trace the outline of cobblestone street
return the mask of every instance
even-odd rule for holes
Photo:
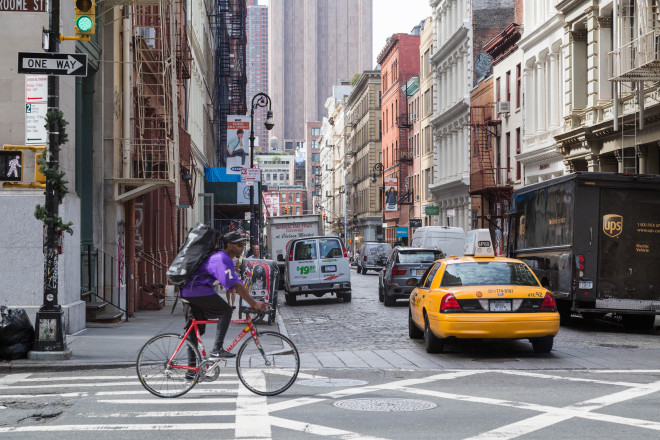
[[[449,343],[445,353],[438,355],[428,355],[424,352],[422,342],[408,339],[407,316],[407,302],[400,299],[395,307],[386,307],[377,300],[378,272],[369,272],[365,275],[359,274],[352,267],[351,276],[353,291],[353,300],[349,304],[330,296],[299,298],[297,306],[292,307],[284,304],[284,295],[280,294],[280,313],[287,331],[302,352],[313,353],[338,352],[351,352],[358,355],[363,351],[390,350],[394,351],[411,350],[437,360],[449,360],[461,363],[466,361],[515,362],[524,358],[526,364],[534,365],[536,358],[528,341],[464,341]],[[592,367],[597,368],[607,367],[611,368],[624,367],[619,363],[627,359],[643,359],[660,349],[660,330],[657,318],[655,328],[649,332],[629,332],[613,319],[594,320],[589,321],[575,315],[569,324],[562,326],[555,340],[552,357],[559,360],[568,357],[584,355],[590,359],[601,359]],[[585,362],[577,361],[575,367],[589,367]],[[605,360],[609,357],[613,360],[610,364]]]

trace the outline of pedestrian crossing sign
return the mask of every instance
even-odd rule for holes
[[[6,151],[0,150],[0,181],[7,182],[21,182],[23,179],[22,175],[23,155],[21,151]]]

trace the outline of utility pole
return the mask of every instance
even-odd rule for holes
[[[67,347],[64,316],[61,306],[58,302],[58,243],[59,233],[57,229],[57,225],[52,222],[45,222],[46,234],[44,248],[44,281],[43,302],[36,316],[35,331],[35,343],[29,357],[33,359],[53,358],[68,359],[72,351]],[[59,170],[59,156],[60,134],[60,117],[54,117],[59,107],[59,77],[55,75],[48,75],[48,140],[49,148],[48,167],[55,171]],[[48,44],[45,51],[55,53],[59,52],[60,20],[60,0],[50,0]],[[60,192],[53,178],[47,175],[45,195],[45,206],[47,217],[51,219],[58,218],[58,209],[60,201]]]

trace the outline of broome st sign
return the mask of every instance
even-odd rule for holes
[[[0,0],[0,12],[47,12],[47,0]]]
[[[87,76],[87,54],[75,53],[76,54],[56,53],[36,53],[18,52],[18,73],[29,74],[55,75],[72,76]]]

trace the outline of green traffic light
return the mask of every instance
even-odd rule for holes
[[[81,16],[77,18],[76,22],[76,26],[81,32],[85,32],[89,31],[93,27],[93,23],[92,19],[88,16]]]

